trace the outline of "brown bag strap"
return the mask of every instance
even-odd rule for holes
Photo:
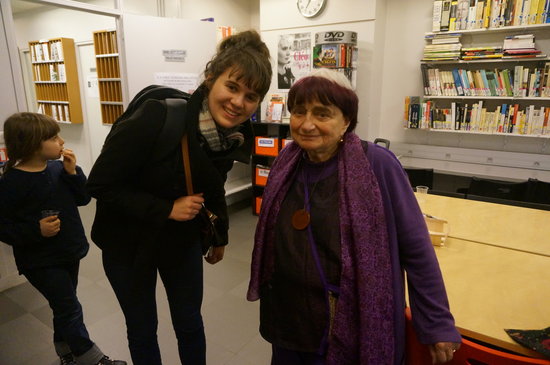
[[[183,158],[184,170],[186,180],[186,184],[188,195],[193,195],[193,188],[191,171],[189,153],[188,135],[186,133],[182,139],[181,146],[182,154]]]

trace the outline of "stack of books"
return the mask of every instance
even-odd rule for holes
[[[541,51],[536,49],[535,45],[534,36],[533,34],[526,34],[522,35],[514,35],[505,37],[503,45],[504,51],[504,58],[544,58],[547,56],[541,53]]]
[[[472,47],[470,48],[462,48],[462,54],[461,58],[464,60],[470,60],[491,59],[498,59],[503,57],[503,47]]]
[[[430,44],[425,44],[424,50],[423,61],[433,61],[456,60],[460,59],[462,45],[460,42],[461,33],[452,33],[454,34],[436,35],[426,35],[425,38]]]

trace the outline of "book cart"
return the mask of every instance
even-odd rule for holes
[[[436,18],[440,19],[443,30],[451,24],[450,31],[436,31],[426,34],[426,40],[432,40],[438,37],[458,37],[460,41],[459,56],[453,55],[451,49],[440,49],[439,59],[426,59],[426,50],[421,64],[424,92],[424,96],[407,98],[405,110],[406,128],[448,133],[516,136],[540,138],[550,138],[549,114],[550,110],[550,59],[546,55],[550,50],[550,23],[544,22],[545,18],[534,15],[530,18],[524,15],[523,22],[517,7],[508,7],[506,11],[494,13],[496,9],[477,9],[482,15],[476,16],[476,23],[468,24],[470,14],[462,16],[449,10],[450,14],[439,14],[434,3],[434,29],[439,29]],[[507,49],[506,44],[514,38],[516,42],[532,38],[532,44],[523,41],[523,45]],[[449,57],[445,58],[446,51]]]
[[[270,169],[270,167],[281,149],[287,144],[292,142],[288,139],[290,132],[290,125],[276,122],[253,122],[252,126],[255,137],[253,154],[252,155],[252,176],[253,198],[252,208],[255,215],[259,214],[262,200],[263,190],[266,184]]]
[[[97,69],[101,110],[102,120],[103,124],[111,124],[123,113],[123,105],[122,90],[116,30],[107,30],[105,31],[96,31],[93,35]]]
[[[29,46],[33,75],[33,81],[36,93],[38,112],[52,117],[61,123],[82,123],[83,119],[74,40],[69,38],[55,38],[46,40],[30,41]]]
[[[354,90],[356,87],[358,50],[357,45],[357,33],[350,31],[327,31],[323,32],[319,32],[315,34],[315,45],[313,51],[313,68],[331,68],[343,73],[350,81]]]

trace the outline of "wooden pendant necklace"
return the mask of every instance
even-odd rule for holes
[[[328,164],[326,164],[323,168],[320,175],[318,180],[314,184],[310,195],[308,187],[308,180],[306,174],[302,168],[302,178],[304,186],[304,207],[295,211],[292,216],[291,223],[293,227],[297,230],[302,230],[306,229],[309,225],[311,221],[311,216],[309,211],[310,207],[309,208],[310,199],[318,183],[321,179],[323,175]]]

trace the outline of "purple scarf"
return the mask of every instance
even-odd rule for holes
[[[339,210],[341,238],[341,258],[342,268],[339,295],[332,334],[327,355],[327,365],[366,364],[387,365],[394,363],[394,331],[392,279],[388,234],[380,190],[375,176],[358,136],[352,133],[347,133],[338,156]],[[259,300],[259,287],[269,281],[274,267],[274,254],[275,226],[281,205],[289,189],[300,158],[303,151],[295,142],[282,150],[272,167],[264,193],[261,211],[255,235],[255,244],[252,256],[251,277],[247,297],[251,301]]]

